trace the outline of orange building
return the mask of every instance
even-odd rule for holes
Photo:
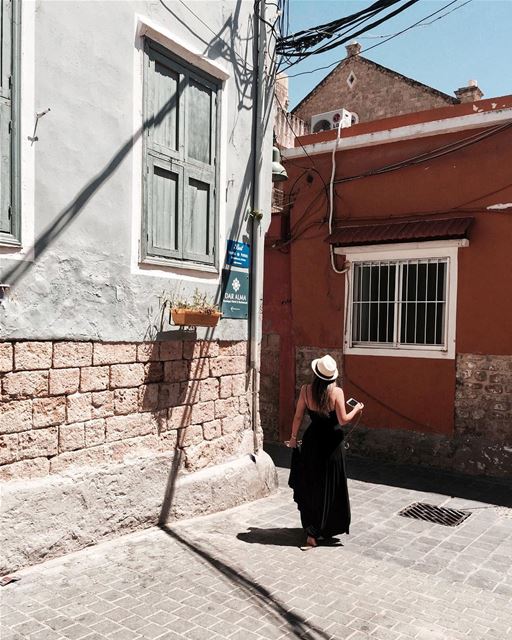
[[[437,466],[469,473],[503,476],[512,473],[512,274],[510,262],[512,231],[512,95],[443,107],[359,124],[347,128],[304,136],[283,154],[289,176],[281,210],[275,214],[266,239],[266,249],[261,401],[267,440],[285,439],[289,435],[296,391],[309,377],[309,362],[315,355],[331,352],[339,362],[345,394],[366,403],[362,420],[351,436],[352,452],[396,461]]]

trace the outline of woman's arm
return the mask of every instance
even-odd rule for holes
[[[355,416],[361,411],[363,410],[364,406],[361,402],[356,407],[347,413],[345,403],[343,390],[337,386],[333,392],[334,399],[335,403],[335,408],[338,421],[342,425],[346,424],[352,421]]]
[[[290,439],[290,446],[295,448],[297,441],[297,435],[306,409],[305,392],[305,388],[306,387],[302,386],[300,392],[294,416],[292,424],[291,434]]]

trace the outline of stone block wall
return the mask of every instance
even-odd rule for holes
[[[259,400],[260,398],[260,414],[264,440],[267,442],[280,442],[279,423],[280,391],[280,338],[278,334],[271,333],[269,334],[263,334],[261,346],[261,364],[260,387]]]
[[[459,354],[457,358],[457,379],[455,405],[455,438],[462,443],[458,453],[458,465],[472,468],[477,472],[512,477],[512,356],[499,355]]]
[[[331,355],[337,363],[339,373],[338,384],[342,385],[342,349],[330,349],[304,346],[296,347],[296,398],[298,396],[302,385],[311,383],[313,377],[313,373],[311,367],[311,363],[314,359],[322,357],[327,354]]]
[[[358,55],[346,59],[322,82],[308,96],[292,113],[308,125],[312,116],[341,108],[357,113],[359,122],[363,122],[446,106],[459,102],[455,98],[430,88],[374,63]],[[351,75],[354,80],[351,86],[348,80]]]
[[[250,398],[247,380],[247,342],[221,342],[174,340],[142,343],[120,343],[49,341],[17,341],[0,343],[0,481],[39,477],[60,473],[68,469],[121,461],[128,456],[168,454],[178,450],[182,453],[182,465],[185,471],[195,471],[238,454],[241,441],[248,442],[247,431],[251,429]]]

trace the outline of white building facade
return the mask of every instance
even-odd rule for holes
[[[103,537],[183,516],[224,508],[269,493],[275,484],[272,463],[262,451],[257,406],[263,236],[270,217],[272,136],[270,110],[271,43],[253,4],[225,0],[188,3],[177,0],[71,2],[2,0],[0,244],[0,471],[5,538],[1,567],[6,571],[92,543]],[[195,295],[213,299],[225,313],[215,328],[174,326],[168,316],[173,299],[191,300]],[[234,271],[241,304],[235,311],[223,302]],[[239,262],[227,253],[228,245],[244,255]]]

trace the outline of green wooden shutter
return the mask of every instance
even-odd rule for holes
[[[180,257],[180,240],[179,205],[182,200],[183,178],[183,168],[150,156],[148,165],[150,185],[148,203],[148,253],[155,256],[170,257]]]
[[[11,234],[12,230],[11,219],[11,163],[12,157],[11,146],[11,90],[10,86],[12,62],[12,0],[1,0],[1,12],[0,33],[1,37],[0,56],[0,159],[1,166],[0,171],[0,233]]]
[[[216,163],[217,139],[216,132],[217,126],[216,85],[190,72],[186,90],[186,158],[184,215],[183,226],[183,258],[209,264],[214,263],[215,258],[216,208],[215,203]]]
[[[193,72],[187,64],[166,53],[160,45],[146,41],[145,108],[146,131],[145,136],[145,204],[143,236],[144,255],[213,264],[215,259],[216,211],[215,199],[217,136],[217,85],[213,81]]]
[[[183,225],[183,256],[187,259],[207,263],[212,263],[214,259],[214,188],[210,177],[203,180],[200,172],[188,168],[185,184],[184,220]]]
[[[183,205],[183,168],[180,162],[182,155],[183,125],[180,120],[180,98],[183,88],[184,74],[174,67],[162,53],[146,43],[146,51],[148,66],[146,86],[145,119],[147,123],[146,140],[146,218],[145,241],[146,253],[151,256],[169,258],[181,258],[181,212]]]

